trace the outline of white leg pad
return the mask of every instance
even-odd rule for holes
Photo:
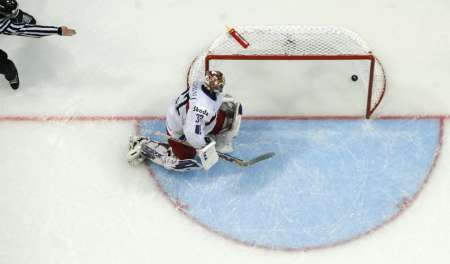
[[[143,156],[148,159],[154,163],[159,165],[169,170],[180,171],[188,171],[202,169],[202,165],[195,160],[191,159],[181,160],[172,154],[170,150],[166,146],[159,143],[160,142],[152,141],[142,146],[142,152]]]
[[[222,109],[227,112],[232,114],[232,117],[226,117],[229,119],[227,129],[215,136],[217,143],[216,147],[217,151],[224,153],[229,153],[233,152],[233,140],[239,133],[241,124],[242,116],[242,107],[241,103],[236,101],[232,96],[226,95],[224,98],[224,103]]]
[[[231,128],[229,132],[231,133],[232,137],[236,137],[239,133],[240,128],[241,124],[242,116],[242,108],[241,103],[238,103],[238,101],[235,105],[235,110],[232,124]]]
[[[127,156],[128,161],[130,165],[135,166],[139,165],[146,159],[169,170],[180,171],[188,171],[193,170],[202,169],[202,165],[195,160],[187,159],[189,160],[181,160],[174,156],[168,148],[167,146],[155,141],[150,140],[144,137],[135,137],[130,138],[129,149]]]
[[[150,140],[146,137],[140,136],[130,136],[127,157],[128,163],[132,166],[136,166],[141,163],[145,160],[141,152],[142,148],[142,145],[148,143],[149,141]]]
[[[228,132],[224,132],[220,134],[215,136],[215,139],[217,143],[216,146],[216,150],[222,153],[230,153],[234,151],[233,144],[233,137],[232,133]]]

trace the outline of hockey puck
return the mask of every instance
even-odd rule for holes
[[[351,78],[351,80],[356,82],[358,80],[358,76],[356,75],[352,75]]]

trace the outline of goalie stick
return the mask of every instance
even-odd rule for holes
[[[252,159],[248,160],[243,160],[230,155],[224,153],[218,152],[219,157],[223,159],[224,160],[235,163],[236,164],[241,167],[248,167],[253,165],[257,163],[271,158],[276,155],[274,154],[276,153],[271,152],[264,154],[258,156]]]
[[[222,159],[226,161],[231,162],[239,166],[240,167],[248,167],[260,162],[271,158],[275,156],[275,153],[273,152],[266,153],[249,160],[243,160],[228,154],[217,152],[218,156]],[[166,139],[170,139],[177,142],[190,147],[189,143],[170,137],[170,136],[159,131],[155,131],[154,135],[162,137]]]

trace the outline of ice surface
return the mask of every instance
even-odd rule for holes
[[[292,0],[280,1],[176,1],[100,1],[33,1],[21,0],[20,7],[36,16],[40,24],[64,24],[76,28],[79,34],[73,38],[27,39],[0,35],[1,46],[17,64],[21,74],[22,88],[14,93],[4,80],[0,80],[0,117],[47,116],[136,116],[164,114],[169,100],[183,90],[188,64],[229,24],[284,24],[333,25],[346,27],[360,34],[369,44],[385,66],[389,82],[386,97],[377,115],[450,115],[448,70],[450,66],[449,2],[445,0],[429,1],[336,1],[331,0],[305,1]],[[442,153],[434,172],[417,200],[395,221],[370,235],[343,246],[304,253],[267,251],[239,245],[209,232],[195,224],[172,206],[158,188],[155,180],[144,167],[130,168],[124,159],[127,137],[134,132],[134,121],[103,121],[94,118],[85,120],[34,122],[0,121],[0,263],[155,263],[160,262],[235,263],[409,263],[444,262],[450,258],[450,212],[448,187],[450,183],[450,162],[447,132],[443,139]],[[294,110],[280,98],[287,114]],[[450,131],[446,118],[444,132]],[[261,109],[261,115],[269,115]]]

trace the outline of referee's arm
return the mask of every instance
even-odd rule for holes
[[[0,23],[0,33],[8,35],[16,35],[20,36],[40,38],[41,37],[58,34],[64,36],[72,36],[76,34],[76,31],[65,26],[58,27],[50,26],[45,26],[30,24],[14,23],[10,20],[5,20]]]

